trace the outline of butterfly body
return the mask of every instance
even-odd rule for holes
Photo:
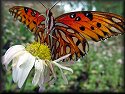
[[[26,25],[35,35],[37,39],[36,40],[42,42],[40,43],[44,43],[50,47],[52,55],[52,60],[56,59],[67,54],[71,54],[69,58],[66,59],[68,60],[72,60],[70,59],[76,60],[80,57],[85,55],[88,51],[88,45],[89,47],[87,40],[92,40],[97,42],[105,39],[115,35],[122,34],[125,32],[125,20],[121,16],[111,13],[104,12],[90,11],[80,11],[67,13],[60,16],[56,18],[53,17],[53,14],[50,9],[47,9],[46,12],[46,16],[45,16],[41,14],[37,11],[33,9],[27,7],[19,6],[15,6],[9,9],[9,10],[11,14],[15,16],[14,17]]]

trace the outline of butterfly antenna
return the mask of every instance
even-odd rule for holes
[[[44,8],[48,9],[47,8],[41,1],[39,1],[44,7]]]
[[[61,1],[61,0],[57,1],[50,9],[51,10],[55,5]]]

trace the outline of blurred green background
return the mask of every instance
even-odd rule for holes
[[[68,73],[69,72],[65,72],[65,73],[70,84],[66,85],[65,85],[60,73],[59,71],[58,75],[58,79],[55,84],[51,86],[46,88],[45,92],[102,92],[106,91],[111,92],[122,92],[124,91],[123,60],[124,55],[123,50],[123,37],[124,36],[120,35],[119,36],[113,37],[103,41],[97,43],[92,41],[89,41],[89,46],[90,46],[88,55],[84,57],[84,58],[77,62],[72,66],[71,67],[74,71],[73,75]],[[14,21],[13,17],[10,15],[8,9],[12,7],[13,6],[23,5],[34,9],[38,11],[43,14],[45,14],[45,8],[37,1],[31,2],[7,1],[3,1],[2,4],[2,18],[3,16],[2,23],[2,27],[3,33],[2,38],[3,42],[2,51],[2,56],[8,48],[13,45],[20,44],[28,43],[34,41],[34,37],[32,33],[21,23],[18,21]],[[55,6],[52,10],[54,17],[56,17],[64,13],[70,12],[73,11],[88,10],[92,10],[115,13],[120,15],[123,16],[123,0],[93,0],[86,0],[79,1],[74,0],[70,1],[62,1]],[[10,71],[6,71],[4,75],[3,76],[4,80],[2,81],[4,85],[3,90],[7,92],[10,91],[14,92],[18,92],[21,90],[17,88],[17,84],[13,83],[11,73],[12,73],[10,69]],[[32,82],[32,75],[30,75],[28,79],[25,87],[24,92],[34,92],[38,91],[38,87],[34,87],[31,82]],[[52,1],[42,2],[46,7],[51,8],[53,4],[57,1],[53,0]]]

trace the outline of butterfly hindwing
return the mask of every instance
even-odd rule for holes
[[[51,49],[52,53],[52,58],[54,59],[58,59],[58,58],[68,54],[71,54],[69,58],[66,59],[68,60],[72,60],[70,59],[74,60],[78,60],[78,58],[80,58],[82,56],[86,55],[86,54],[88,50],[88,45],[86,39],[81,36],[76,32],[71,29],[64,27],[57,26],[56,25],[55,30],[52,35],[53,37],[52,48],[51,46],[52,50]]]

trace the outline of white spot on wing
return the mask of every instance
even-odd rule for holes
[[[82,44],[80,43],[78,46],[78,47],[80,50],[81,51],[84,53]]]
[[[75,58],[76,60],[76,56],[75,52],[72,56],[73,61]]]
[[[19,20],[21,20],[21,17],[19,16],[16,18]]]
[[[67,39],[65,34],[61,31],[60,32],[61,36],[68,44],[69,42]]]
[[[122,21],[118,19],[113,17],[112,20],[117,23]]]
[[[70,51],[70,47],[68,45],[66,48],[66,53],[68,54]]]
[[[16,8],[15,10],[14,8],[14,12],[17,12]]]
[[[62,23],[57,23],[54,25],[66,27],[68,28],[68,26]]]
[[[34,11],[33,12],[36,16],[36,11]]]
[[[56,55],[56,60],[58,57],[58,52]]]
[[[77,44],[75,43],[79,40],[75,37],[72,37],[75,44]]]
[[[119,30],[114,27],[111,27],[110,29],[115,32],[120,33],[121,33]]]
[[[21,11],[18,11],[17,13],[18,15],[21,14]]]
[[[63,53],[63,45],[61,48],[61,56]]]
[[[67,29],[68,32],[73,33],[74,33],[74,30],[70,29]]]
[[[13,11],[12,16],[15,16],[16,13],[15,14]]]
[[[57,40],[56,45],[57,48],[59,46],[59,42]]]

